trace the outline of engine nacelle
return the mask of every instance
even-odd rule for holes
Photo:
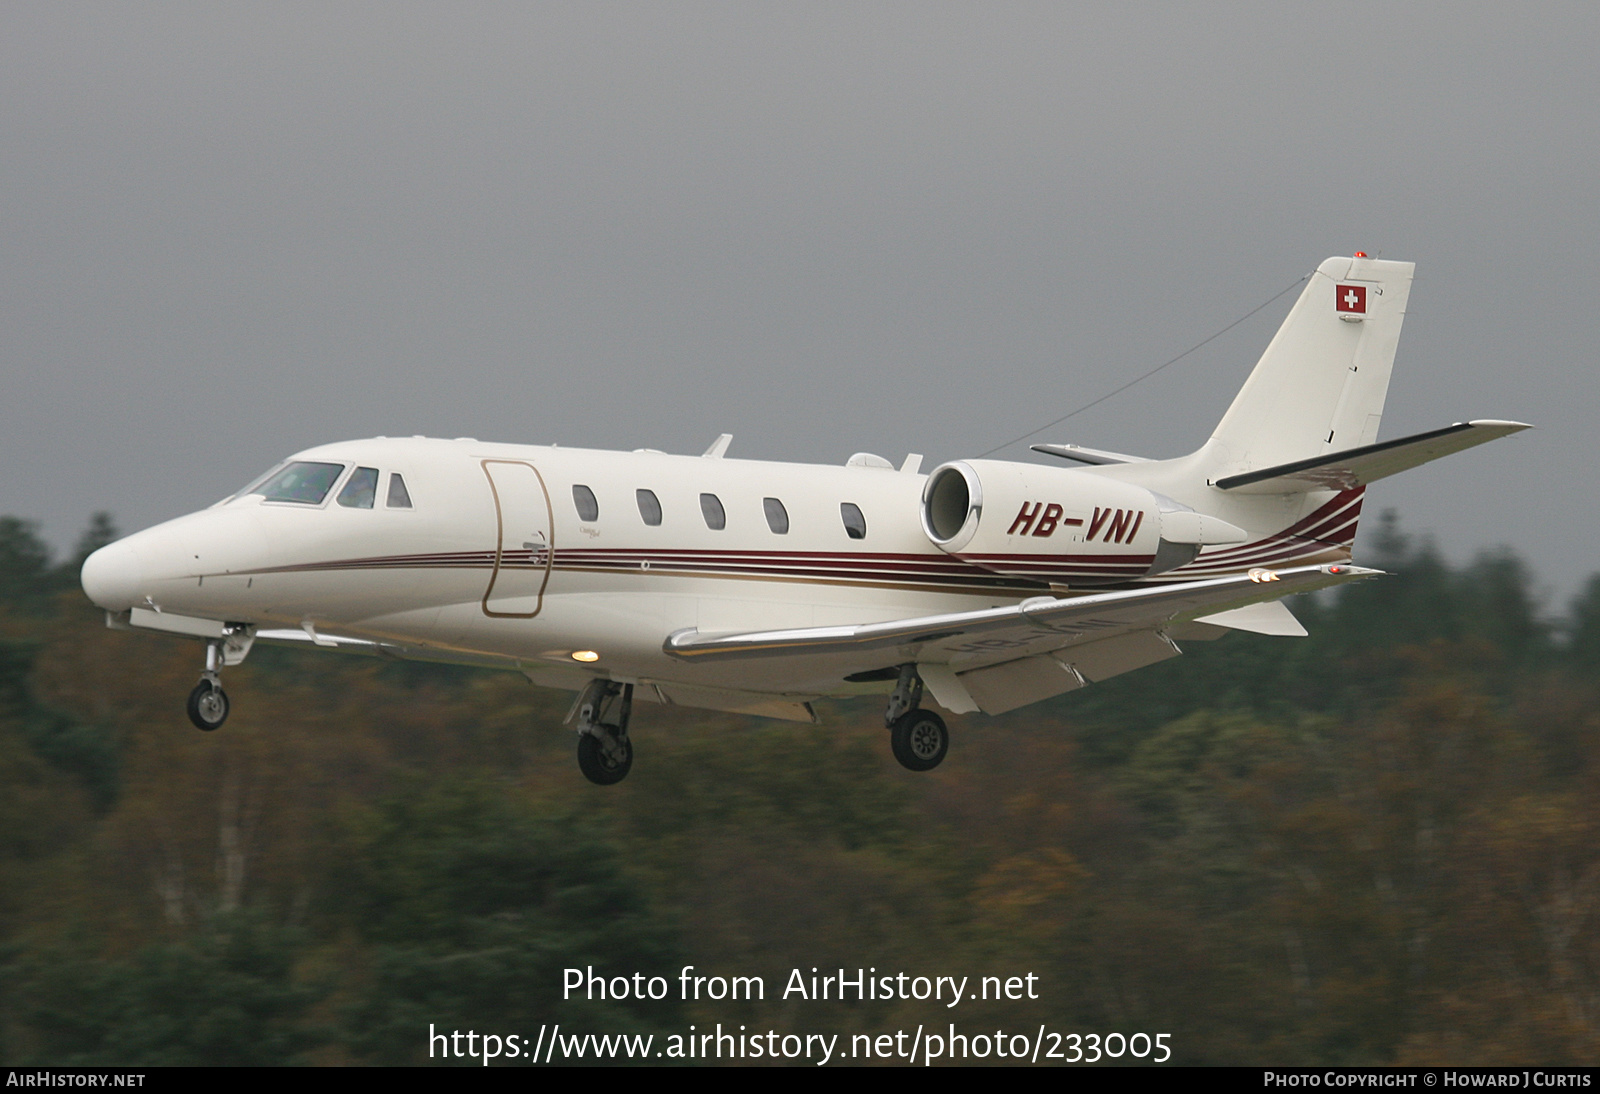
[[[1110,585],[1174,569],[1194,559],[1203,545],[1244,541],[1247,533],[1228,523],[1199,513],[1144,488],[1087,471],[1001,461],[971,460],[942,464],[929,475],[923,493],[921,516],[924,531],[936,546],[951,555],[995,573],[1060,585]]]

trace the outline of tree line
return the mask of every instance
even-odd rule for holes
[[[709,1023],[797,1032],[877,1033],[933,1013],[921,1003],[560,999],[563,968],[675,977],[682,966],[783,984],[794,968],[1038,977],[1039,999],[962,1004],[955,1021],[1093,1033],[1168,1032],[1177,1063],[1482,1064],[1589,1062],[1600,1040],[1600,792],[1600,575],[1557,617],[1542,615],[1527,568],[1508,551],[1453,566],[1386,516],[1364,535],[1360,560],[1390,575],[1291,604],[1312,635],[1295,641],[1242,634],[1185,646],[1185,656],[1002,717],[954,717],[951,755],[936,772],[915,776],[892,763],[876,702],[828,703],[820,727],[646,706],[635,721],[639,768],[617,788],[590,787],[575,771],[565,694],[536,690],[516,675],[264,648],[228,676],[236,712],[220,733],[195,733],[180,706],[200,667],[195,644],[109,630],[76,586],[81,558],[117,533],[100,514],[69,557],[56,561],[27,521],[0,517],[0,1062],[7,1064],[427,1063],[427,1026],[530,1034],[545,1022],[576,1032],[677,1031]]]

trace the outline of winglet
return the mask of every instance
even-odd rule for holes
[[[718,436],[708,449],[702,454],[703,458],[719,459],[723,458],[733,438],[731,434],[724,433]]]

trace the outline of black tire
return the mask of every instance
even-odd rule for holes
[[[931,770],[939,765],[945,757],[949,744],[949,731],[942,718],[933,711],[919,709],[908,712],[897,719],[891,728],[891,747],[896,760],[907,769],[918,772]]]
[[[189,695],[186,708],[189,719],[198,729],[208,732],[218,729],[227,719],[231,707],[224,691],[207,680],[201,680]]]
[[[583,733],[579,735],[577,754],[579,767],[586,778],[594,784],[605,786],[613,785],[621,781],[631,769],[633,754],[631,740],[625,737],[620,740],[622,755],[620,760],[606,755],[602,739],[595,733]]]

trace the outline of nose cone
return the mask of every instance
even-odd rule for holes
[[[141,598],[136,591],[140,585],[142,576],[139,557],[126,539],[103,547],[93,553],[85,560],[80,577],[82,587],[92,602],[110,611],[124,611]]]

